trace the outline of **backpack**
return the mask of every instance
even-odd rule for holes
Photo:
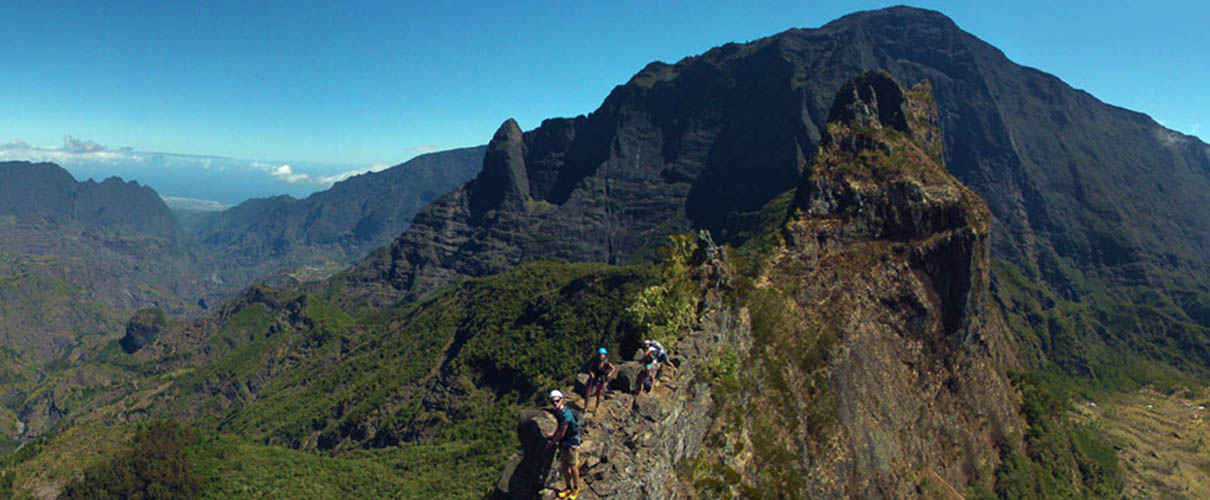
[[[649,340],[650,344],[656,348],[655,359],[661,362],[667,362],[669,358],[667,350],[664,347],[660,342],[653,340]]]
[[[583,427],[583,413],[579,410],[573,407],[568,406],[569,409],[573,418],[572,422],[569,425],[569,432],[571,432],[582,437]]]

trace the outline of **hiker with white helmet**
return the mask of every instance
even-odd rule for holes
[[[608,380],[612,379],[617,370],[616,366],[611,363],[607,360],[607,356],[608,352],[606,348],[602,347],[598,349],[596,356],[589,361],[588,368],[588,372],[589,378],[585,390],[585,404],[586,411],[595,389],[596,399],[596,404],[595,408],[599,408],[601,399],[605,390]]]
[[[558,497],[574,500],[579,495],[579,447],[581,443],[580,436],[580,422],[573,410],[566,405],[561,390],[552,390],[549,394],[549,398],[552,403],[558,426],[553,434],[548,436],[547,449],[558,446],[560,462],[560,471],[564,477],[566,489],[559,493]]]
[[[654,356],[658,364],[653,378],[657,378],[662,372],[664,366],[667,365],[676,367],[670,363],[668,352],[661,343],[656,340],[650,339],[644,341],[645,347],[649,350],[655,348]]]
[[[639,361],[642,367],[636,377],[634,389],[634,399],[633,404],[637,407],[640,394],[644,392],[650,392],[653,387],[655,373],[658,371],[660,363],[657,358],[658,349],[654,346],[648,346],[643,355]]]

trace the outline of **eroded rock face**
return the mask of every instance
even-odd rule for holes
[[[25,403],[17,413],[17,420],[22,423],[22,433],[17,437],[30,438],[43,435],[51,429],[58,420],[67,414],[66,410],[59,407],[56,402],[56,394],[54,390],[49,390],[29,402]]]
[[[790,216],[783,230],[784,246],[774,254],[757,291],[776,293],[794,320],[782,320],[783,331],[757,331],[750,376],[753,390],[744,393],[741,404],[757,409],[731,425],[718,457],[743,474],[745,484],[764,489],[774,479],[791,478],[785,489],[789,497],[852,498],[916,498],[921,474],[933,472],[960,491],[976,479],[986,479],[999,461],[1001,448],[1021,429],[1016,398],[1004,371],[1016,359],[1009,334],[988,298],[989,211],[979,198],[944,170],[930,88],[926,81],[907,92],[885,73],[865,73],[841,88],[821,151],[799,187]]]
[[[166,325],[166,319],[162,310],[151,308],[138,311],[127,323],[125,334],[118,342],[127,353],[133,353],[156,338]]]
[[[937,133],[948,170],[983,198],[991,211],[992,250],[1065,299],[1098,303],[1098,296],[1130,296],[1133,285],[1169,290],[1154,304],[1176,304],[1175,319],[1159,330],[1207,323],[1200,302],[1180,298],[1203,293],[1195,278],[1210,268],[1210,211],[1205,210],[1204,193],[1210,190],[1210,159],[1204,142],[1167,130],[1144,115],[1106,104],[1048,74],[1011,63],[1002,52],[962,30],[942,14],[905,6],[851,14],[817,29],[795,29],[743,44],[727,44],[672,64],[652,63],[612,91],[599,108],[586,116],[548,120],[529,132],[496,134],[504,169],[493,169],[420,212],[409,232],[357,268],[360,298],[382,303],[423,295],[463,276],[481,276],[531,260],[625,262],[644,255],[649,243],[671,233],[707,228],[721,241],[739,245],[747,217],[777,195],[793,189],[823,141],[837,91],[851,76],[880,67],[903,82],[931,81],[939,114]],[[1110,335],[1158,360],[1180,359],[1187,370],[1210,366],[1210,351],[1193,347],[1156,352],[1154,341],[1141,342],[1131,329],[1110,326]],[[1093,341],[1094,351],[1083,355],[1062,354],[1053,359],[1078,374],[1099,357],[1095,342],[1104,332],[1085,331],[1076,337]],[[893,114],[895,106],[881,103],[895,92],[893,87],[865,86],[871,106]],[[874,114],[892,129],[905,131],[906,117]]]
[[[702,449],[707,430],[715,417],[711,385],[701,378],[701,365],[687,361],[711,359],[726,347],[744,349],[749,343],[749,324],[729,306],[726,297],[728,272],[720,251],[704,236],[699,242],[702,249],[695,259],[695,279],[702,284],[701,314],[693,328],[675,346],[675,357],[683,360],[674,368],[666,366],[652,392],[640,396],[637,405],[630,391],[639,366],[637,362],[618,362],[619,371],[600,407],[585,413],[581,452],[581,476],[584,482],[580,499],[667,499],[686,498],[677,481],[676,466],[683,460],[697,455]],[[555,431],[554,415],[543,409],[528,409],[520,412],[518,428],[519,451],[505,467],[495,493],[495,498],[524,499],[552,496],[552,491],[564,488],[555,453],[545,448],[545,437]],[[569,404],[583,409],[582,394],[564,390]]]

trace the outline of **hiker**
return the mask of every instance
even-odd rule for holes
[[[645,347],[649,349],[653,347],[656,349],[655,354],[655,358],[659,365],[654,378],[658,378],[662,373],[663,367],[666,365],[675,366],[670,363],[668,352],[661,343],[655,340],[645,340]]]
[[[653,387],[653,378],[659,367],[659,362],[657,358],[658,349],[654,346],[648,346],[639,362],[643,366],[636,377],[634,392],[634,405],[638,404],[639,395],[644,392],[649,393]]]
[[[559,493],[558,497],[574,500],[579,495],[579,464],[580,424],[573,410],[565,405],[563,394],[558,390],[552,390],[549,394],[549,398],[552,403],[558,425],[554,433],[547,437],[547,450],[558,445],[560,462],[560,471],[564,477],[566,489]]]
[[[587,408],[591,399],[595,388],[596,400],[596,404],[595,408],[599,408],[600,402],[606,387],[608,380],[612,379],[616,373],[617,367],[607,360],[607,349],[602,347],[597,350],[597,355],[592,358],[589,362],[588,371],[589,377],[585,392],[585,407]]]

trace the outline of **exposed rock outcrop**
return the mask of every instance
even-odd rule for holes
[[[155,308],[139,310],[127,323],[125,334],[118,342],[127,353],[133,353],[156,338],[167,324],[163,311]]]
[[[802,180],[765,270],[737,303],[723,300],[727,271],[699,272],[707,285],[697,328],[677,345],[680,369],[636,408],[622,392],[632,383],[626,375],[596,414],[589,414],[583,456],[584,498],[728,498],[773,489],[789,497],[912,498],[921,495],[921,484],[929,480],[961,491],[974,481],[988,481],[1005,447],[1021,436],[1018,402],[1005,372],[1016,360],[1012,340],[988,294],[989,212],[979,198],[945,171],[931,88],[925,81],[908,92],[886,73],[870,72],[850,80],[837,95],[821,151]],[[496,489],[499,498],[532,498],[539,489],[547,495],[562,485],[542,438],[555,429],[552,415],[529,409],[520,415],[518,434],[523,449],[507,467]],[[703,366],[717,363],[724,349],[738,356],[729,388]],[[712,258],[699,258],[699,269],[725,269],[714,250]],[[716,248],[703,241],[703,255]]]
[[[775,250],[753,294],[753,301],[756,344],[740,395],[728,404],[751,409],[742,419],[719,419],[713,431],[725,443],[709,453],[743,477],[729,486],[737,494],[743,487],[765,490],[778,483],[787,497],[856,498],[915,498],[925,475],[961,490],[977,480],[988,480],[999,460],[1003,446],[1019,438],[1022,427],[1017,400],[1005,372],[1016,359],[1011,337],[989,297],[988,286],[990,213],[978,197],[944,170],[930,86],[926,81],[907,92],[883,72],[861,74],[843,87],[832,109],[823,146],[800,185],[782,236],[785,245]]]
[[[580,499],[668,499],[685,497],[676,480],[675,468],[680,461],[697,455],[703,446],[703,440],[714,417],[711,385],[702,377],[707,361],[715,358],[725,348],[743,349],[750,343],[748,324],[726,301],[729,267],[708,236],[702,236],[694,265],[695,276],[703,291],[698,322],[676,345],[675,368],[666,366],[652,392],[641,396],[637,404],[630,392],[634,377],[621,372],[633,372],[638,363],[621,362],[619,372],[601,406],[586,414],[581,451],[581,474],[586,486],[581,491]],[[519,414],[517,431],[521,449],[506,466],[497,485],[496,498],[531,499],[537,495],[548,497],[563,485],[554,452],[545,448],[545,436],[552,434],[556,426],[553,414],[546,410],[528,409]],[[571,405],[583,408],[582,394],[570,387],[565,392]]]
[[[415,227],[357,269],[361,296],[382,304],[423,295],[463,276],[482,276],[523,262],[546,259],[624,263],[641,256],[666,234],[706,228],[722,242],[737,244],[745,237],[751,214],[780,193],[793,189],[821,144],[835,91],[852,75],[879,68],[905,82],[932,81],[945,160],[950,172],[983,198],[990,209],[993,255],[1010,260],[1062,297],[1113,310],[1103,297],[1136,293],[1124,287],[1166,288],[1167,296],[1147,301],[1171,317],[1153,330],[1169,331],[1197,323],[1196,338],[1207,337],[1203,301],[1180,298],[1205,293],[1197,278],[1210,268],[1210,217],[1201,194],[1210,190],[1210,148],[1196,139],[1170,132],[1144,115],[1105,104],[1050,75],[1011,63],[1000,51],[965,32],[939,12],[897,7],[849,15],[817,29],[795,29],[743,44],[727,44],[672,64],[652,63],[614,91],[588,116],[549,120],[522,135],[505,170],[493,170],[417,214]],[[1125,327],[1109,333],[1155,360],[1179,359],[1183,367],[1200,370],[1210,362],[1210,353],[1199,340],[1155,354],[1157,341],[1142,342]],[[1089,353],[1064,353],[1054,358],[1073,371],[1088,370],[1093,357],[1117,357],[1096,344],[1101,332],[1061,332],[1092,343]],[[527,203],[498,204],[482,197],[485,191],[502,200],[506,190]],[[471,198],[485,200],[483,207],[470,208]],[[1025,347],[1043,348],[1039,339]]]

